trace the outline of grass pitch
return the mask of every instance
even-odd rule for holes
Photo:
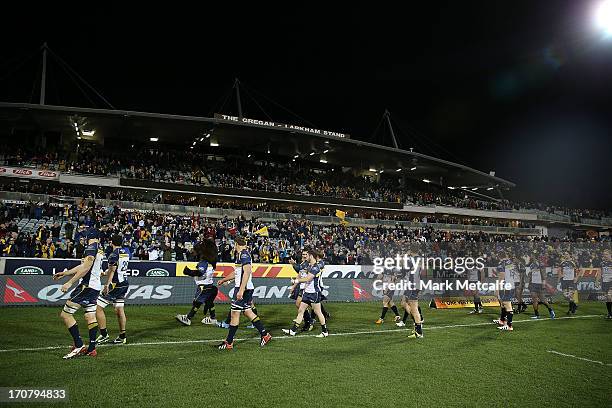
[[[285,339],[279,329],[288,327],[296,312],[294,305],[260,305],[259,311],[263,322],[275,338],[264,348],[259,348],[257,331],[245,328],[246,318],[242,321],[234,351],[218,351],[213,346],[225,337],[226,330],[200,324],[201,314],[197,314],[191,327],[184,327],[174,320],[174,314],[187,312],[188,306],[127,306],[129,345],[99,347],[98,358],[62,359],[72,341],[58,316],[61,308],[36,307],[2,308],[0,326],[0,387],[64,387],[69,393],[69,406],[169,407],[198,406],[242,407],[313,407],[476,406],[609,406],[612,402],[612,322],[604,319],[605,304],[582,302],[575,318],[565,318],[566,305],[555,306],[559,319],[532,321],[529,314],[515,315],[515,332],[500,332],[489,322],[498,315],[498,308],[488,308],[482,315],[467,315],[469,309],[449,310],[432,310],[422,304],[425,320],[425,338],[418,340],[407,340],[409,330],[396,328],[391,310],[383,326],[373,324],[380,312],[380,303],[331,303],[326,306],[333,315],[328,325],[332,336],[325,339],[313,338],[319,330]],[[108,309],[109,332],[112,338],[117,334],[115,315]],[[80,313],[78,319],[82,337],[87,338],[86,326]],[[228,305],[217,305],[218,316],[225,316]]]

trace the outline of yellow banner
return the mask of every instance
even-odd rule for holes
[[[473,298],[470,299],[462,297],[446,297],[442,298],[434,298],[435,304],[437,309],[443,309],[466,308],[474,308]],[[484,307],[500,307],[498,299],[494,296],[481,296],[481,302]]]

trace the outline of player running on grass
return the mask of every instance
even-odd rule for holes
[[[175,317],[181,323],[187,326],[191,325],[191,320],[195,315],[201,306],[204,305],[202,323],[212,325],[217,324],[214,301],[218,293],[218,289],[214,284],[214,274],[217,262],[218,250],[216,245],[210,238],[198,243],[194,247],[194,251],[199,261],[195,270],[185,267],[183,273],[188,276],[192,276],[196,285],[196,291],[191,309],[187,315],[180,314]],[[206,316],[210,311],[210,317]]]
[[[95,348],[98,327],[96,319],[96,302],[100,291],[102,287],[100,277],[102,270],[103,251],[99,242],[99,232],[93,227],[88,230],[86,235],[88,245],[85,250],[81,263],[70,270],[57,273],[53,276],[53,280],[58,280],[65,276],[73,276],[60,288],[63,293],[67,292],[74,283],[79,281],[78,285],[72,292],[65,304],[60,316],[71,335],[74,343],[71,351],[62,358],[69,359],[79,356],[96,356],[97,352]],[[88,325],[89,337],[89,346],[85,347],[79,333],[78,325],[73,315],[80,307],[84,308],[84,316]]]
[[[267,332],[258,316],[251,310],[254,287],[252,280],[252,272],[251,255],[247,248],[247,240],[243,237],[237,237],[235,240],[235,250],[237,255],[236,268],[227,277],[220,279],[217,283],[219,286],[230,280],[234,280],[235,286],[231,304],[231,318],[229,330],[226,340],[217,347],[221,350],[229,350],[233,349],[234,343],[234,337],[238,328],[241,312],[250,319],[252,323],[259,332],[261,337],[260,344],[263,348],[271,339],[271,335]]]
[[[309,265],[307,269],[307,277],[299,278],[294,279],[294,283],[306,283],[302,300],[296,317],[290,329],[282,329],[283,333],[292,336],[296,335],[299,327],[303,320],[304,311],[311,306],[319,320],[323,331],[315,337],[323,338],[329,336],[325,317],[321,309],[322,293],[321,277],[322,273],[319,265],[317,261],[319,254],[317,250],[313,249],[308,249],[308,261]]]
[[[124,309],[125,303],[125,297],[129,288],[129,284],[126,275],[128,271],[130,255],[126,249],[122,248],[123,238],[120,234],[115,234],[111,238],[112,253],[108,256],[107,281],[102,290],[101,294],[97,300],[96,317],[100,330],[100,334],[96,340],[97,345],[108,342],[110,338],[107,329],[107,323],[104,309],[112,302],[118,320],[120,334],[113,340],[113,344],[124,344],[127,342],[126,335],[126,317]]]

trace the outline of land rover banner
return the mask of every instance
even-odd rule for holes
[[[7,275],[52,275],[65,269],[69,269],[79,264],[80,260],[70,259],[49,259],[27,258],[2,258],[0,261],[0,273]],[[154,277],[169,277],[176,276],[176,262],[149,261],[130,261],[127,276]],[[103,267],[105,270],[108,264],[104,260]]]

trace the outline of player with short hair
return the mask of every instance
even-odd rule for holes
[[[401,322],[398,309],[393,300],[393,296],[395,291],[389,289],[388,285],[392,284],[397,283],[397,275],[390,270],[385,270],[382,275],[383,292],[383,296],[382,303],[383,305],[380,317],[374,323],[381,326],[390,307],[395,316],[395,323]]]
[[[537,258],[537,250],[532,255],[527,257],[526,262],[526,271],[529,283],[528,288],[530,292],[532,300],[532,304],[534,312],[534,316],[530,317],[533,319],[539,319],[539,314],[538,307],[541,302],[548,310],[550,318],[553,319],[556,317],[555,313],[543,294],[543,289],[546,278],[545,277],[545,268],[541,266]]]
[[[302,301],[304,289],[307,283],[293,281],[292,285],[289,290],[291,299],[295,300],[295,304],[298,311]],[[308,260],[308,250],[304,249],[302,252],[302,263],[296,265],[295,261],[291,262],[294,269],[298,274],[298,277],[303,278],[307,276]],[[308,308],[304,312],[304,318],[305,324],[301,331],[311,331],[313,328],[314,318],[310,314]]]
[[[86,235],[88,244],[84,252],[81,263],[70,270],[59,272],[53,276],[54,281],[66,276],[73,276],[60,288],[63,293],[67,292],[74,283],[79,281],[78,285],[72,292],[65,304],[60,316],[72,337],[74,344],[70,352],[62,357],[68,359],[80,356],[96,356],[97,352],[95,347],[97,334],[96,304],[99,293],[102,287],[100,278],[102,271],[102,262],[104,254],[99,242],[99,231],[92,227],[87,231]],[[89,346],[85,347],[79,333],[78,325],[73,315],[81,306],[85,309],[84,317],[88,324],[89,340]]]
[[[561,257],[561,262],[559,272],[561,279],[561,287],[564,296],[570,304],[566,315],[575,314],[578,308],[578,306],[574,299],[576,293],[577,283],[582,276],[583,272],[580,268],[577,274],[576,270],[577,266],[569,252],[565,250]]]
[[[126,344],[127,340],[126,336],[126,332],[125,297],[129,288],[129,284],[126,275],[128,271],[130,255],[126,249],[122,248],[123,240],[122,235],[114,234],[111,238],[111,245],[112,251],[108,258],[108,266],[106,272],[107,276],[107,281],[102,290],[101,295],[97,298],[96,318],[98,322],[100,330],[100,334],[96,340],[97,345],[108,342],[110,338],[107,329],[107,323],[104,309],[112,302],[117,318],[120,332],[117,338],[113,340],[113,344]]]
[[[320,265],[317,260],[319,253],[316,249],[308,249],[308,261],[309,265],[307,271],[308,272],[306,277],[294,279],[294,283],[306,283],[302,300],[296,317],[290,329],[282,329],[283,333],[291,336],[295,336],[303,319],[304,312],[310,305],[318,318],[322,328],[321,333],[315,337],[323,338],[329,336],[325,317],[321,309],[322,293],[321,277],[322,273],[320,269]]]
[[[238,328],[241,312],[250,320],[260,334],[260,346],[262,347],[269,343],[272,337],[265,329],[259,317],[252,310],[252,299],[254,290],[254,286],[252,280],[252,262],[251,255],[247,247],[247,240],[243,237],[235,238],[236,266],[228,276],[221,279],[216,283],[220,286],[227,281],[234,280],[235,286],[231,306],[231,319],[228,334],[225,341],[217,346],[221,350],[231,350],[234,346],[234,337]]]
[[[198,243],[193,247],[199,261],[194,271],[186,266],[183,271],[186,276],[192,276],[197,287],[191,309],[187,315],[180,314],[175,317],[182,324],[187,326],[191,325],[191,320],[203,304],[204,306],[202,324],[215,325],[217,324],[214,301],[218,293],[218,288],[214,284],[214,274],[216,266],[218,254],[218,250],[216,245],[210,238]],[[210,311],[210,317],[205,315]]]

